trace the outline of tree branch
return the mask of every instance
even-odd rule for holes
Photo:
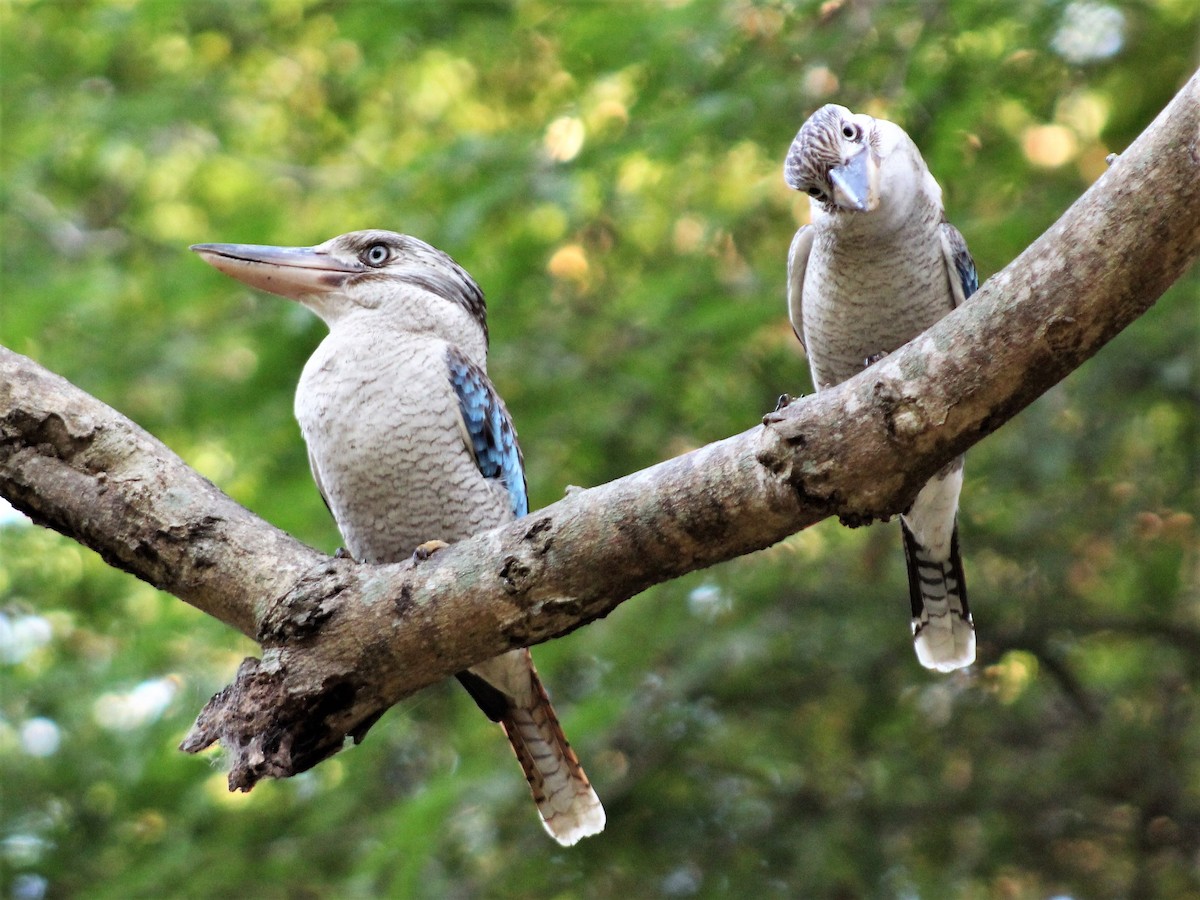
[[[260,777],[293,775],[339,750],[347,734],[359,739],[384,710],[410,693],[505,650],[562,635],[605,614],[650,585],[765,547],[834,513],[852,525],[898,513],[933,472],[1014,416],[1149,308],[1200,254],[1200,77],[1193,77],[1156,121],[1055,225],[952,315],[853,380],[767,415],[764,425],[597,488],[579,492],[502,528],[463,541],[423,562],[371,567],[325,556],[289,537],[237,505],[134,423],[23,357],[0,348],[0,492],[34,519],[99,551],[106,560],[258,639],[263,660],[245,660],[233,684],[209,702],[183,746],[193,752],[219,740],[232,752],[231,788],[249,789]]]

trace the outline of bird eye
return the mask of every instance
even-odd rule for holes
[[[380,243],[372,245],[365,250],[361,257],[365,263],[376,267],[384,265],[390,259],[390,249],[386,244]]]
[[[843,125],[842,132],[845,137],[850,140],[856,141],[862,136],[861,128],[855,124],[849,123]]]
[[[823,198],[824,192],[820,188],[816,186],[812,186],[807,189],[808,195],[814,198],[819,199]]]

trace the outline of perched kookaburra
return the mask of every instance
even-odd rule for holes
[[[940,190],[913,141],[897,124],[827,104],[806,120],[789,149],[783,172],[788,186],[811,197],[812,222],[796,232],[788,259],[788,307],[790,320],[807,353],[815,388],[820,391],[846,380],[882,356],[900,347],[967,299],[977,288],[976,268],[960,233],[946,221]],[[926,667],[946,672],[972,663],[975,658],[975,637],[959,550],[956,516],[964,463],[959,456],[925,485],[901,520],[908,570],[914,643],[919,661]]]
[[[484,296],[470,275],[446,254],[413,237],[381,230],[348,233],[311,248],[208,243],[191,248],[217,269],[253,287],[301,302],[324,320],[330,331],[303,369],[295,399],[295,413],[308,448],[313,475],[353,558],[375,564],[400,562],[431,541],[456,541],[527,514],[528,502],[522,457],[511,419],[486,372],[488,337]],[[526,648],[505,653],[457,675],[486,714],[503,726],[529,783],[546,831],[563,846],[603,830],[606,814],[563,733]]]

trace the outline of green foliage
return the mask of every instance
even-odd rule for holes
[[[312,485],[290,405],[295,381],[323,328],[303,311],[225,280],[185,250],[198,240],[305,244],[368,225],[409,231],[450,252],[477,277],[492,303],[492,372],[519,425],[535,506],[754,425],[780,393],[806,390],[805,364],[782,309],[785,250],[807,204],[782,184],[780,163],[796,128],[816,105],[833,100],[901,121],[922,147],[985,277],[1001,268],[1051,223],[1162,108],[1193,68],[1200,9],[1192,0],[1125,3],[620,2],[307,2],[16,0],[0,7],[2,339],[136,419],[249,508],[327,551],[339,541]],[[889,526],[849,532],[830,521],[759,554],[648,592],[603,621],[535,651],[564,721],[609,813],[605,835],[561,851],[543,835],[503,739],[459,690],[432,688],[390,712],[362,745],[293,780],[229,796],[217,761],[175,751],[194,714],[254,647],[219,624],[117,572],[71,542],[14,520],[0,527],[0,871],[9,897],[724,896],[1179,896],[1200,891],[1200,588],[1196,550],[1200,432],[1200,280],[1194,272],[1095,359],[970,454],[962,525],[981,655],[972,673],[944,678],[921,671],[910,649],[900,540]],[[1101,55],[1105,9],[1120,11],[1121,42]],[[1067,41],[1082,15],[1092,44]]]

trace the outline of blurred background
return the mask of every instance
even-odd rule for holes
[[[808,392],[807,364],[784,316],[785,252],[809,202],[785,188],[780,167],[795,130],[814,108],[831,100],[902,123],[920,146],[986,279],[1047,228],[1162,109],[1200,61],[1200,6],[1193,0],[963,0],[959,2],[444,2],[12,0],[0,6],[2,340],[132,417],[251,510],[327,552],[340,541],[313,485],[291,409],[293,388],[324,327],[303,309],[220,277],[186,249],[199,240],[306,245],[364,226],[408,231],[449,252],[477,278],[490,300],[493,377],[518,423],[534,507],[755,425],[781,392]],[[945,678],[920,669],[911,648],[903,556],[895,523],[849,531],[831,520],[765,551],[648,591],[599,622],[534,651],[567,730],[609,813],[605,834],[564,851],[544,836],[503,736],[453,683],[400,703],[354,748],[295,779],[229,795],[218,755],[186,756],[175,748],[203,704],[257,648],[225,626],[107,566],[94,554],[9,512],[0,526],[0,879],[4,898],[85,897],[1179,897],[1200,892],[1200,558],[1197,553],[1200,452],[1200,276],[1194,271],[1094,359],[969,454],[961,533],[981,649],[972,671]]]

